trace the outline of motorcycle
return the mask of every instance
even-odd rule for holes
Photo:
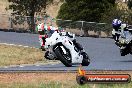
[[[122,34],[119,38],[119,42],[118,43],[120,51],[121,56],[124,56],[130,53],[131,55],[132,53],[132,31],[131,33],[132,30],[129,30],[129,28],[127,32]],[[126,35],[126,33],[127,33],[127,34]]]
[[[51,60],[60,60],[66,67],[70,67],[74,64],[81,64],[83,66],[88,66],[90,64],[90,60],[88,55],[87,54],[84,50],[82,46],[78,43],[77,43],[75,39],[75,37],[74,33],[72,37],[70,33],[70,36],[68,32],[64,32],[58,33],[59,32],[54,32],[50,38],[46,38],[45,47],[45,48],[49,50],[45,53],[45,58]]]

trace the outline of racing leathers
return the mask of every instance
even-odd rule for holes
[[[118,28],[114,28],[112,32],[112,35],[114,39],[116,44],[118,44],[119,40],[119,38],[120,36],[126,38],[128,32],[127,25],[128,24],[120,24],[122,25]]]

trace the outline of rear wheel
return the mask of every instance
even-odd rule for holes
[[[90,64],[90,60],[88,55],[86,54],[88,53],[83,52],[81,53],[83,56],[82,64],[80,65],[84,66],[88,66]]]
[[[44,51],[45,51],[45,50],[44,46],[41,46],[41,50]]]
[[[60,46],[55,49],[55,53],[59,60],[67,67],[71,67],[72,65],[72,63],[70,51],[63,46],[61,46],[65,49],[66,53],[65,54]]]
[[[46,50],[44,57],[49,60],[57,60],[59,59],[55,57],[51,52],[47,51]]]
[[[44,56],[45,58],[50,60],[52,59],[50,59],[48,53],[49,55],[49,51],[46,51],[45,55]]]

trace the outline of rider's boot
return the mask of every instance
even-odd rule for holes
[[[83,47],[77,42],[76,41],[74,38],[73,43],[75,46],[76,47],[78,48],[76,49],[83,50]]]

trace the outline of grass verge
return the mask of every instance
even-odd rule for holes
[[[67,82],[69,83],[66,84],[58,82],[48,82],[50,83],[41,82],[39,83],[17,83],[7,84],[9,85],[5,84],[0,84],[0,88],[131,88],[132,87],[132,83],[126,84],[91,84],[79,85],[75,83],[76,84],[70,85],[72,83]]]
[[[77,84],[76,79],[76,73],[70,73],[66,72],[68,73],[0,73],[0,88],[131,88],[132,86],[132,81],[131,83],[117,84],[89,84],[81,85]]]
[[[17,46],[13,46],[0,44],[0,66],[16,65],[25,64],[33,64],[38,62],[39,63],[48,63],[49,61],[44,58],[44,52],[39,49],[34,48],[30,48]]]

